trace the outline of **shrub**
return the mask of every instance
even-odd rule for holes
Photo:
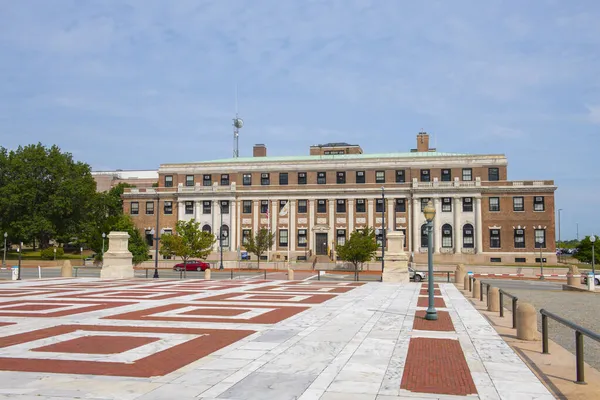
[[[49,247],[45,249],[44,249],[40,252],[41,256],[42,259],[47,260],[53,260],[54,258],[54,247]],[[56,258],[58,259],[64,256],[64,249],[61,247],[57,247],[56,250]]]

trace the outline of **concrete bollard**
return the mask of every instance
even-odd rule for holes
[[[534,306],[528,303],[523,303],[519,302],[516,312],[517,314],[516,322],[517,330],[517,338],[521,340],[533,341],[536,340],[537,334],[537,314]]]
[[[462,264],[458,264],[458,265],[455,271],[455,283],[465,282],[464,281],[464,277],[466,273],[464,266]]]
[[[488,311],[497,312],[499,312],[500,307],[499,300],[499,289],[495,287],[491,287],[489,291],[488,292],[487,299]]]
[[[73,276],[73,272],[70,260],[64,260],[63,264],[61,268],[61,277],[71,277]]]
[[[463,283],[463,290],[464,290],[468,291],[469,285],[469,276],[468,274],[464,276]]]
[[[204,271],[204,279],[207,280],[211,280],[211,269],[209,268]]]
[[[567,275],[567,285],[574,286],[579,286],[581,283],[581,278],[580,273],[577,266],[575,265],[570,265],[569,267],[569,271]]]
[[[288,280],[294,280],[294,270],[290,269],[288,269]]]
[[[479,299],[480,297],[480,285],[478,280],[473,280],[472,293],[472,297],[476,299]]]

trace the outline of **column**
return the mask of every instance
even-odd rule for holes
[[[315,224],[315,199],[309,200],[307,205],[309,208],[309,214],[307,226],[307,234],[308,248],[313,255],[315,251],[312,228]],[[295,201],[292,203],[295,204]]]
[[[475,197],[476,205],[475,225],[476,239],[476,253],[480,253],[483,251],[482,242],[482,228],[483,230],[482,221],[482,214],[481,197]]]
[[[179,200],[178,203],[178,220],[183,220],[185,215],[185,202],[181,200]]]
[[[413,224],[411,221],[410,217],[412,214],[412,208],[413,210],[412,204],[409,198],[405,198],[405,205],[407,213],[405,214],[406,216],[406,228],[407,226],[405,241],[407,249],[410,253],[412,251],[413,247],[412,242],[413,244],[413,234],[411,233],[411,229],[413,229]]]
[[[462,249],[461,232],[462,232],[461,215],[462,210],[461,207],[461,197],[454,197],[453,202],[453,222],[454,244],[454,251],[456,254],[460,254]]]
[[[348,199],[348,211],[347,232],[347,238],[349,238],[351,234],[354,230],[354,218],[355,204],[354,199]]]
[[[440,224],[441,208],[441,202],[439,197],[435,197],[433,200],[434,207],[436,211],[436,218],[434,218],[433,247],[433,254],[439,253],[439,249],[441,246],[440,238],[441,240],[441,228]]]
[[[198,200],[195,200],[194,203],[194,218],[198,223],[200,220],[202,208],[202,201]]]
[[[259,206],[260,200],[253,200],[253,215],[252,213],[253,219],[253,227],[252,236],[254,236],[258,233],[259,227],[259,221],[260,215],[259,210],[260,212]]]
[[[237,209],[236,202],[233,198],[230,201],[230,239],[229,237],[230,243],[230,251],[237,251],[238,246],[237,243],[237,225],[238,227],[237,220]]]
[[[220,220],[219,199],[212,199],[212,232],[216,237],[217,239],[212,249],[219,249],[221,243],[219,238],[221,226],[220,228]]]
[[[272,200],[270,206],[269,213],[271,221],[271,232],[273,233],[274,237],[273,245],[271,249],[272,251],[276,251],[277,249],[279,237],[278,234],[278,218],[279,214],[278,201],[276,200]]]
[[[332,249],[331,243],[336,240],[335,239],[335,206],[336,200],[332,198],[328,199],[329,205],[329,226],[328,241],[327,245],[329,249]]]
[[[294,252],[296,249],[296,209],[296,200],[288,200],[290,203],[288,209],[289,216],[288,237],[288,246],[290,246],[290,252]],[[291,254],[290,257],[294,257]]]
[[[387,222],[387,230],[388,232],[396,230],[395,229],[395,218],[396,215],[395,210],[395,199],[393,198],[388,198],[387,201],[387,210],[386,214]]]
[[[375,223],[374,212],[374,199],[368,199],[367,202],[367,219],[366,226],[372,227],[376,229],[377,227]]]
[[[412,251],[415,253],[418,253],[421,245],[419,217],[420,207],[419,203],[420,199],[416,198],[413,198],[412,205],[412,223],[413,239],[412,243],[413,247]]]

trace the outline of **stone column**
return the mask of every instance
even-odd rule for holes
[[[178,200],[178,220],[183,220],[183,219],[185,215],[185,202],[180,200],[179,202]]]
[[[392,231],[387,234],[388,245],[388,249],[385,254],[384,258],[385,262],[385,268],[382,277],[382,282],[409,283],[408,262],[408,255],[404,250],[404,234],[399,231]]]
[[[440,198],[436,197],[437,198],[433,198],[433,204],[436,211],[436,218],[434,218],[433,237],[433,254],[439,253],[441,245],[441,227],[440,223],[441,209],[441,203]]]
[[[270,228],[274,236],[273,246],[271,247],[271,251],[276,251],[279,241],[278,229],[278,225],[279,209],[277,200],[272,200],[271,202],[269,211],[271,227]]]
[[[347,238],[349,238],[354,229],[354,218],[355,204],[354,199],[348,199],[348,211],[347,232]]]
[[[260,211],[259,207],[260,201],[261,200],[253,200],[253,228],[252,235],[254,236],[258,233],[259,229]]]
[[[537,330],[537,314],[534,306],[528,303],[519,302],[516,312],[517,313],[516,320],[517,324],[516,328],[517,332],[517,338],[521,340],[532,341],[536,340],[538,331]]]
[[[220,199],[213,199],[211,204],[212,208],[212,232],[217,239],[213,246],[213,250],[219,250],[221,243],[217,235],[220,235],[220,228],[221,230],[220,223]]]
[[[230,251],[236,252],[238,247],[237,240],[237,213],[236,202],[233,198],[229,200],[230,208],[230,230],[229,232],[230,236],[229,240],[230,244]]]
[[[241,241],[242,219],[242,205],[243,201],[241,200],[236,200],[236,205],[237,209],[236,214],[237,227],[236,234],[236,252],[238,247],[241,247]]]
[[[375,220],[374,215],[374,199],[367,199],[367,221],[366,225],[370,227],[376,228]]]
[[[129,234],[126,232],[113,232],[115,231],[109,233],[108,249],[104,254],[103,266],[101,270],[101,278],[120,279],[134,278],[134,271],[132,261],[133,257],[131,252],[128,249],[128,244]]]
[[[387,221],[387,228],[388,232],[394,231],[395,229],[395,214],[396,216],[395,209],[395,199],[393,198],[388,198],[387,201],[387,210],[386,215]]]
[[[453,197],[453,218],[454,248],[454,252],[458,254],[461,253],[462,245],[461,238],[461,234],[462,230],[461,221],[460,217],[462,212],[461,207],[460,197]]]
[[[328,199],[329,205],[329,220],[328,241],[327,245],[330,250],[332,250],[331,242],[335,241],[335,212],[336,200],[332,198]]]
[[[483,251],[482,242],[482,228],[483,230],[482,221],[482,214],[481,197],[476,197],[476,213],[475,217],[476,223],[475,222],[476,242],[476,253],[480,253]]]
[[[288,224],[288,245],[291,253],[296,250],[296,200],[288,200],[290,203],[288,207],[289,223]],[[285,218],[288,218],[286,215]],[[292,257],[292,254],[289,256]]]
[[[308,201],[307,206],[309,207],[307,230],[307,241],[308,249],[313,255],[315,251],[312,229],[315,224],[315,201],[316,200],[312,199]],[[293,201],[294,206],[297,204]],[[295,214],[295,209],[294,212]]]
[[[412,243],[413,247],[412,250],[416,255],[419,251],[420,247],[420,236],[419,215],[420,211],[419,200],[418,198],[413,198],[412,205],[412,225],[413,239]]]
[[[202,201],[200,200],[195,200],[194,203],[194,215],[193,213],[194,218],[196,221],[200,221],[201,211],[202,213]]]

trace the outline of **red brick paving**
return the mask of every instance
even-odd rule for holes
[[[441,296],[441,293],[439,289],[434,289],[434,296]],[[428,295],[428,291],[427,289],[423,289],[420,291],[420,295]]]
[[[144,377],[163,376],[254,333],[256,331],[246,330],[203,329],[175,328],[107,326],[93,325],[63,325],[59,326],[0,338],[0,349],[6,347],[81,330],[92,331],[123,332],[123,336],[127,337],[127,332],[149,332],[158,334],[163,333],[188,334],[201,336],[131,363],[110,362],[76,361],[45,359],[3,358],[0,352],[0,370],[11,371],[61,373],[117,376]]]
[[[10,325],[14,325],[16,323],[8,322],[0,322],[0,327],[2,327]]]
[[[216,308],[201,308],[189,311],[180,314],[183,315],[192,315],[215,316],[236,316],[242,314],[251,310],[252,309],[232,309],[220,308],[222,309]]]
[[[437,308],[446,308],[446,305],[443,298],[441,297],[434,297],[434,306]],[[417,307],[428,307],[428,297],[424,296],[422,296],[418,298]]]
[[[408,353],[400,388],[414,392],[464,396],[477,393],[476,388],[459,342],[451,339],[414,338],[410,339]]]
[[[445,331],[453,331],[455,330],[449,313],[446,311],[437,311],[438,319],[434,321],[425,320],[426,310],[416,310],[415,317],[413,325],[413,330]]]
[[[11,310],[8,308],[0,309],[0,316],[23,317],[38,317],[49,318],[65,316],[106,309],[129,305],[138,303],[136,302],[115,302],[93,301],[73,301],[51,300],[46,300],[45,298],[44,303],[48,305],[58,305],[62,306],[67,305],[74,305],[85,304],[89,306],[72,309],[43,313],[42,312],[38,313],[25,312],[21,314],[17,312],[4,312],[4,310]],[[2,303],[1,306],[13,304],[17,307],[27,301],[20,300],[22,301],[14,301]]]
[[[19,297],[34,296],[51,294],[58,293],[58,294],[68,292],[68,290],[50,290],[40,289],[26,288],[24,289],[13,289],[15,290],[8,289],[0,290],[0,297]]]
[[[84,299],[89,298],[98,299],[99,296],[114,299],[125,299],[148,300],[159,300],[183,296],[189,295],[191,293],[172,291],[156,291],[140,290],[134,289],[136,290],[118,291],[112,290],[88,292],[79,294],[72,295],[64,294],[60,296],[56,296],[53,298],[79,298]],[[144,296],[151,296],[146,298],[139,298]]]
[[[251,294],[247,292],[237,292],[235,293],[227,293],[214,296],[195,299],[195,301],[215,301],[238,302],[263,302],[268,301],[252,298],[234,299],[240,295]],[[276,301],[279,303],[285,303],[285,302],[297,304],[319,304],[336,297],[336,294],[322,294],[307,294],[308,298],[300,301],[278,300],[270,300],[270,302]],[[275,295],[271,292],[263,295],[253,293],[253,296],[261,296]],[[289,295],[288,293],[282,292],[281,296]],[[294,293],[295,296],[300,294]]]
[[[423,289],[427,289],[428,287],[428,283],[423,283],[421,288]],[[435,288],[433,289],[438,289],[439,287],[439,285],[434,283],[433,287]]]
[[[7,307],[0,309],[3,311],[42,311],[59,308],[64,307],[64,305],[54,304],[26,304],[24,305],[19,305],[11,307]]]
[[[143,337],[121,336],[107,336],[99,335],[97,336],[86,336],[33,349],[31,351],[48,352],[72,353],[91,354],[117,354],[160,340],[160,337]]]
[[[354,289],[354,287],[323,287],[311,286],[307,285],[299,287],[300,286],[293,286],[280,285],[276,286],[267,286],[251,289],[248,291],[271,291],[276,292],[280,291],[289,292],[307,292],[314,293],[312,292],[323,293],[345,293],[349,291]],[[280,288],[286,288],[283,290]],[[322,289],[327,289],[326,291]]]

